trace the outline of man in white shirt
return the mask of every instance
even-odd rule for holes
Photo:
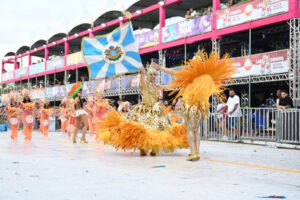
[[[240,98],[236,95],[234,90],[232,88],[229,92],[229,96],[226,106],[227,104],[228,118],[228,129],[230,130],[234,129],[234,134],[236,135],[238,134],[239,124],[239,118],[241,113],[240,108]]]
[[[117,110],[120,114],[122,110],[122,105],[123,101],[122,100],[118,100],[117,104],[118,102],[118,106]]]
[[[197,16],[197,12],[193,10],[195,9],[191,8],[190,9],[190,14],[192,17],[193,18]]]

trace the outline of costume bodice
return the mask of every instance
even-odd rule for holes
[[[146,81],[146,85],[145,88],[141,88],[141,91],[143,99],[142,102],[148,105],[153,105],[159,101],[159,98],[161,86],[160,85],[156,83],[152,83],[148,81]]]

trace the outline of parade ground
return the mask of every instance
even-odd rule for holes
[[[89,138],[89,144],[73,144],[67,136],[60,133],[50,133],[48,138],[34,132],[32,143],[26,143],[22,135],[15,141],[10,140],[8,132],[0,134],[0,200],[59,200],[126,199],[130,200],[137,199],[149,200],[160,199],[184,200],[217,199],[253,199],[278,198],[295,200],[300,199],[300,150],[278,149],[262,146],[205,141],[201,141],[201,160],[197,162],[189,162],[184,159],[189,150],[180,150],[174,153],[162,153],[156,157],[140,157],[138,153],[116,151],[110,146],[96,143],[94,138]]]

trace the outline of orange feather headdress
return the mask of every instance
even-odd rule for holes
[[[75,97],[79,91],[83,89],[84,86],[83,86],[82,82],[78,82],[74,84],[71,89],[69,93],[68,94],[69,97],[74,98],[75,98]]]
[[[190,106],[196,106],[200,111],[204,112],[202,116],[206,116],[208,112],[210,104],[209,103],[209,98],[215,93],[218,97],[224,91],[225,87],[224,82],[229,81],[236,72],[236,70],[232,59],[230,59],[228,54],[220,58],[219,52],[212,52],[208,55],[202,51],[198,51],[194,58],[191,60],[187,61],[185,66],[183,66],[183,70],[176,71],[174,75],[174,79],[168,88],[174,90],[171,94],[178,92],[176,98],[181,97],[184,103]]]

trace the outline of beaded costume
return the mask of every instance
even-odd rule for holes
[[[159,151],[172,152],[177,148],[188,148],[188,143],[186,137],[186,133],[184,125],[181,125],[171,121],[158,101],[159,99],[160,91],[162,88],[159,84],[152,82],[145,78],[145,74],[141,73],[141,87],[140,87],[143,99],[142,103],[135,105],[126,117],[122,117],[114,110],[110,110],[107,116],[102,119],[101,128],[98,132],[98,139],[105,143],[113,145],[116,149],[133,150],[141,150],[141,155],[146,153],[151,150],[151,155],[156,155]]]

